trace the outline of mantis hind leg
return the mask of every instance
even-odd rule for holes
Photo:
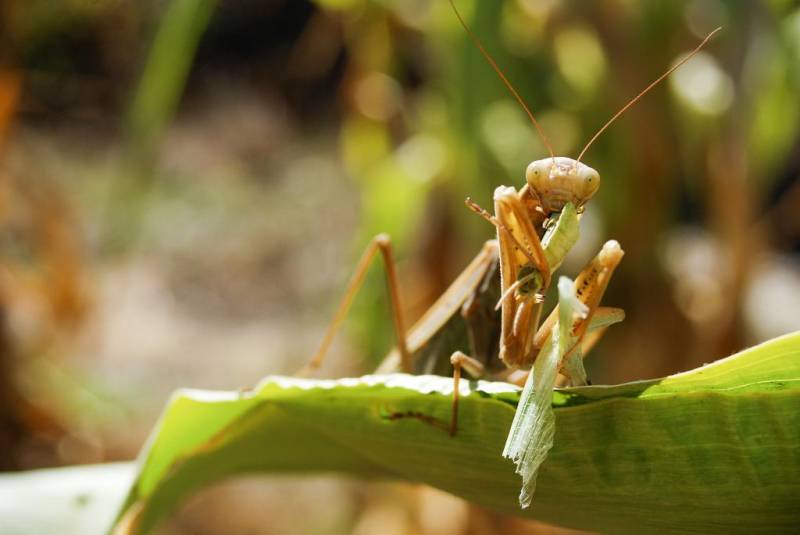
[[[403,371],[409,372],[411,368],[411,360],[407,345],[404,317],[400,299],[399,286],[392,251],[390,237],[385,234],[380,234],[374,237],[362,255],[348,284],[347,288],[316,354],[298,374],[302,376],[308,375],[320,367],[354,299],[355,295],[363,284],[369,265],[378,252],[381,253],[386,273],[397,345]]]
[[[492,310],[494,298],[490,290],[485,288],[487,284],[491,287],[496,273],[498,257],[497,244],[493,239],[486,242],[476,256],[437,300],[407,332],[406,339],[406,346],[412,358],[412,368],[415,373],[433,373],[436,369],[443,375],[449,372],[449,361],[444,362],[455,349],[464,349],[460,342],[454,346],[451,334],[452,327],[459,314],[468,325],[467,330],[470,337],[470,353],[479,358],[486,352],[489,334],[473,325],[478,322],[489,331],[491,325],[484,316],[486,300],[492,301],[488,310]],[[401,359],[398,350],[392,350],[378,367],[376,373],[394,373],[401,369]]]

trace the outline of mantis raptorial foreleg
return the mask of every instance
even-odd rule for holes
[[[375,255],[380,251],[386,272],[391,304],[393,321],[402,370],[410,373],[411,369],[411,358],[407,346],[405,326],[394,260],[389,236],[385,234],[380,234],[374,237],[362,255],[331,323],[316,354],[306,366],[300,371],[298,375],[307,375],[320,367],[328,351],[333,340],[348,312],[356,293],[363,283],[370,264]]]
[[[525,363],[525,355],[530,352],[535,331],[541,314],[542,294],[549,284],[552,271],[562,260],[547,254],[533,225],[529,207],[513,187],[499,187],[494,191],[495,215],[493,216],[468,199],[467,206],[493,224],[497,229],[501,269],[502,315],[500,350],[500,357],[508,366],[518,366]],[[561,230],[563,236],[572,235]]]
[[[560,265],[564,257],[577,239],[578,216],[572,203],[565,206],[545,236],[544,246],[531,217],[532,205],[512,187],[498,187],[495,192],[495,216],[468,200],[466,206],[497,227],[500,270],[501,299],[497,305],[502,307],[499,352],[500,357],[506,365],[514,368],[533,362],[539,350],[533,344],[538,327],[544,293],[550,282],[552,271]],[[449,360],[453,366],[454,386],[450,435],[455,434],[457,428],[459,385],[463,367],[471,376],[478,378],[484,374],[485,368],[480,362],[460,351],[456,351]]]
[[[563,385],[578,379],[569,374],[569,367],[565,365],[570,358],[581,358],[585,356],[609,326],[624,319],[624,311],[618,308],[600,307],[599,304],[614,272],[624,254],[617,241],[610,240],[592,260],[583,269],[575,280],[576,296],[587,308],[586,316],[576,321],[573,334],[576,338],[575,344],[565,355],[558,383]],[[484,369],[475,365],[480,363],[460,352],[455,352],[451,358],[454,369],[454,388],[451,424],[451,435],[455,434],[457,427],[458,397],[458,388],[462,368],[475,378],[482,377]],[[531,363],[537,357],[539,350],[550,335],[558,318],[557,306],[532,336],[534,346],[527,357]],[[527,373],[518,374],[515,382],[524,382]],[[551,238],[548,243],[553,243]],[[549,247],[544,250],[549,252]]]
[[[570,370],[576,368],[582,369],[582,366],[571,366],[589,350],[608,326],[624,319],[624,312],[620,309],[598,307],[614,271],[625,254],[617,241],[611,240],[606,242],[600,251],[581,272],[574,282],[576,297],[587,307],[587,314],[582,318],[577,319],[572,334],[576,340],[574,345],[563,358],[560,371],[571,382],[582,382],[582,377],[574,377]],[[558,317],[559,306],[556,306],[536,334],[534,343],[537,348],[541,348],[546,340],[551,334]],[[586,336],[590,331],[598,332],[585,342]]]
[[[586,332],[588,327],[594,322],[594,315],[607,288],[614,271],[624,256],[624,252],[616,240],[608,240],[600,251],[579,274],[575,281],[576,297],[588,307],[589,312],[586,317],[577,321],[572,334],[581,339]],[[536,347],[541,347],[546,339],[551,333],[553,326],[558,318],[558,307],[557,305],[543,323],[535,338]],[[606,309],[605,317],[599,319],[595,327],[600,328],[611,324],[624,318],[624,312],[617,309]]]

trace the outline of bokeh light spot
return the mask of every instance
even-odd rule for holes
[[[445,162],[445,150],[440,140],[431,135],[421,134],[411,138],[402,144],[396,151],[396,157],[399,164],[409,176],[421,182],[427,182],[437,176],[441,171]]]
[[[364,77],[357,82],[354,92],[354,99],[357,109],[368,118],[383,121],[388,119],[397,113],[401,105],[402,99],[402,88],[394,79],[384,73],[374,72]]]
[[[701,51],[679,69],[670,76],[670,87],[682,102],[698,113],[706,115],[717,116],[726,111],[731,105],[733,98],[733,83],[728,75],[722,69],[716,60],[708,53]],[[681,60],[680,56],[673,64]]]
[[[603,49],[595,33],[591,29],[581,26],[575,26],[561,31],[556,35],[554,44],[556,59],[559,70],[568,83],[581,92],[593,92],[598,86],[607,71],[607,60]]]
[[[531,159],[531,154],[546,155],[546,149],[516,102],[508,99],[503,99],[488,106],[481,117],[481,133],[485,143],[500,163],[512,174],[521,174]]]

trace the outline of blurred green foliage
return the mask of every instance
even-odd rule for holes
[[[628,308],[633,332],[661,331],[666,341],[687,332],[685,354],[722,356],[759,337],[749,332],[740,311],[754,273],[756,252],[777,243],[791,250],[796,242],[796,224],[774,208],[796,179],[800,76],[800,10],[791,2],[696,0],[639,2],[547,0],[461,0],[457,4],[471,26],[539,118],[557,153],[575,156],[589,137],[618,109],[716,26],[724,27],[703,52],[630,110],[592,146],[583,160],[600,172],[604,182],[584,221],[585,239],[565,268],[573,274],[605,238],[617,238],[628,253],[608,299]],[[465,34],[446,1],[319,0],[316,8],[277,1],[264,6],[217,6],[213,0],[177,0],[121,10],[130,35],[133,21],[144,20],[154,38],[127,67],[138,79],[121,126],[127,138],[128,167],[107,193],[110,249],[129,246],[138,226],[136,214],[149,209],[154,176],[163,176],[164,134],[179,107],[185,106],[184,87],[192,71],[207,67],[194,61],[195,50],[205,40],[227,58],[254,53],[251,33],[214,42],[214,26],[227,24],[232,12],[245,17],[257,13],[252,33],[260,21],[306,20],[297,35],[277,23],[262,30],[261,41],[271,43],[269,73],[261,82],[284,95],[310,140],[314,124],[338,123],[341,164],[358,190],[360,230],[353,246],[353,258],[377,232],[390,232],[398,249],[409,314],[417,317],[493,231],[461,206],[467,195],[489,209],[494,186],[521,185],[525,165],[548,154],[527,119]],[[54,61],[69,67],[67,55],[44,46],[67,27],[88,27],[115,12],[112,2],[89,5],[77,1],[62,5],[59,17],[47,17],[41,1],[11,12],[21,59],[37,68]],[[714,250],[720,298],[704,311],[687,312],[695,304],[675,299],[673,283],[682,278],[663,256],[688,224],[692,233],[705,232],[707,246]],[[375,360],[391,345],[391,330],[380,268],[375,267],[357,302],[353,336]],[[607,347],[632,359],[642,344],[622,334]],[[335,113],[308,122],[302,108],[310,102],[334,107]],[[669,364],[666,352],[651,359],[662,364],[646,372],[654,375],[697,363],[693,360]],[[709,292],[692,282],[683,294]],[[203,32],[210,23],[212,38]],[[120,50],[131,47],[123,38]]]
[[[166,6],[162,15],[139,83],[134,93],[127,120],[127,126],[129,130],[131,158],[141,166],[152,161],[166,126],[170,123],[182,95],[188,74],[194,59],[195,50],[214,10],[215,0],[171,0]]]

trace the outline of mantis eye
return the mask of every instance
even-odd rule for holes
[[[538,162],[532,162],[528,167],[526,171],[526,178],[529,183],[537,183],[544,175],[543,171],[540,165],[538,165]]]
[[[584,186],[586,194],[590,197],[596,192],[600,185],[600,177],[595,173],[587,173],[584,178]]]

